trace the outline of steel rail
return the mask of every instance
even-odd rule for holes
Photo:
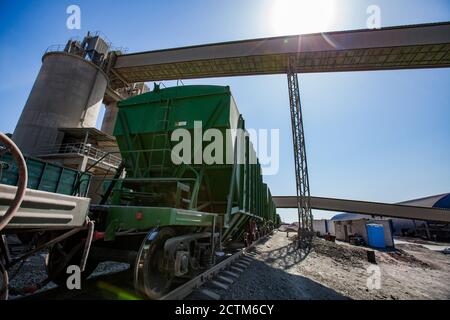
[[[435,221],[450,223],[450,210],[442,208],[434,208],[417,206],[398,203],[399,204],[393,204],[376,202],[342,199],[321,197],[311,196],[310,199],[312,209],[340,212],[346,212],[367,215],[390,217],[408,219]],[[272,196],[273,200],[277,208],[297,208],[297,196]]]
[[[206,271],[192,279],[160,298],[159,300],[182,300],[194,291],[200,287],[204,284],[210,281],[221,272],[228,268],[236,261],[248,252],[248,251],[272,234],[273,231],[266,235],[267,236],[262,237],[253,243],[248,247],[242,249]]]

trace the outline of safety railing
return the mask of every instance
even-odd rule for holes
[[[78,143],[68,143],[60,146],[55,146],[45,147],[40,149],[38,153],[42,156],[48,155],[69,154],[85,156],[94,160],[101,160],[99,163],[105,164],[117,168],[121,162],[121,158],[109,153],[94,147],[90,144]]]

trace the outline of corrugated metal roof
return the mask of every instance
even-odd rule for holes
[[[450,193],[445,193],[443,194],[435,195],[416,199],[408,200],[403,202],[399,202],[398,204],[409,205],[434,208],[450,208]]]
[[[366,215],[350,213],[339,213],[341,214],[337,214],[330,219],[330,220],[335,221],[339,221],[354,220],[366,218],[373,218],[369,215]]]

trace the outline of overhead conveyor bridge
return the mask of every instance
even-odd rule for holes
[[[380,216],[420,220],[425,220],[450,223],[450,210],[446,209],[425,207],[400,204],[391,204],[385,203],[364,201],[330,198],[310,196],[311,209],[315,209],[329,211],[345,212]],[[278,209],[279,208],[297,208],[297,196],[274,196],[273,199]]]
[[[209,44],[128,54],[118,56],[113,66],[112,71],[120,85],[124,82],[130,83],[152,81],[233,76],[273,74],[286,74],[289,60],[293,62],[293,72],[302,73],[404,69],[450,67],[450,23],[440,23],[411,25],[378,29],[369,29],[320,33],[257,39]]]

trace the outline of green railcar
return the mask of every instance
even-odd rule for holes
[[[162,220],[184,225],[185,218],[181,219],[176,216],[179,208],[185,216],[187,210],[217,214],[216,223],[223,228],[223,241],[243,236],[243,226],[251,219],[263,223],[275,223],[275,208],[268,189],[262,180],[260,165],[248,136],[242,134],[238,139],[236,132],[245,133],[244,121],[238,111],[229,87],[215,86],[182,86],[156,90],[124,101],[119,104],[118,118],[114,132],[125,164],[126,177],[120,180],[113,192],[109,203],[115,207],[109,219],[108,237],[112,239],[117,230],[126,228],[130,221],[127,206],[135,206],[143,216],[152,215],[152,207],[169,208],[166,213],[174,217]],[[223,139],[222,155],[214,158],[214,162],[208,161],[206,152],[212,141],[204,141],[203,135],[213,128]],[[175,163],[179,154],[173,152],[177,144],[182,143],[174,136],[181,129],[191,136],[190,146],[191,156],[187,158],[178,157],[181,164]],[[140,229],[145,229],[149,227],[145,222],[156,219],[142,219]],[[198,223],[212,223],[213,216]],[[195,138],[201,145],[196,146]],[[136,227],[136,221],[132,220],[133,226]]]
[[[104,239],[96,244],[97,248],[110,248],[116,245],[131,250],[138,250],[135,266],[135,283],[138,289],[149,297],[156,298],[165,293],[174,281],[195,276],[200,271],[208,268],[215,262],[215,252],[224,248],[232,242],[243,241],[248,245],[262,235],[274,228],[279,221],[269,188],[263,181],[260,164],[245,127],[245,123],[237,108],[229,87],[194,85],[160,89],[157,85],[153,91],[120,102],[114,133],[119,147],[123,163],[107,190],[100,206],[93,210],[93,218],[98,220],[98,230],[104,231]],[[138,236],[143,231],[148,233],[144,240]]]

